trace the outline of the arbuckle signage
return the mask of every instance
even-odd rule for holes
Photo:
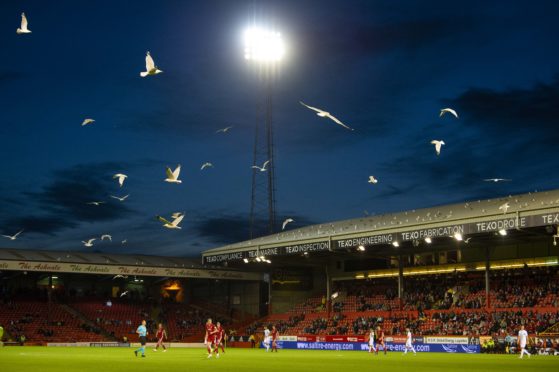
[[[183,268],[147,267],[116,265],[88,264],[68,263],[55,263],[27,261],[0,260],[0,268],[4,270],[32,271],[66,273],[97,274],[117,275],[115,274],[128,275],[157,276],[167,276],[181,278],[227,279],[250,280],[261,280],[261,275],[257,273],[242,272],[227,270],[218,270]]]

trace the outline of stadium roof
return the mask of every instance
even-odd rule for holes
[[[361,245],[368,246],[389,246],[395,242],[417,241],[427,238],[448,237],[458,233],[464,236],[468,235],[494,233],[502,229],[509,230],[555,225],[559,224],[559,190],[541,191],[486,200],[481,200],[367,217],[314,225],[241,242],[205,251],[202,255],[205,263],[233,262],[245,259],[251,260],[262,255],[267,257],[292,255],[308,252],[333,252],[356,248]]]

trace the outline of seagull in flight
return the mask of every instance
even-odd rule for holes
[[[123,245],[127,243],[127,239],[125,239],[121,241],[122,246]]]
[[[89,205],[93,205],[98,206],[102,204],[103,204],[107,203],[103,201],[94,201],[86,203]]]
[[[287,218],[287,219],[283,221],[282,228],[282,230],[285,230],[286,225],[289,223],[293,222],[295,221],[291,218]]]
[[[201,170],[205,170],[204,169],[209,167],[213,167],[213,164],[209,162],[204,163],[201,167]]]
[[[445,108],[440,110],[440,114],[439,117],[441,117],[445,115],[445,113],[449,113],[453,115],[454,117],[458,119],[458,115],[456,111],[450,108]]]
[[[373,176],[369,176],[368,183],[374,184],[378,183],[378,180]]]
[[[507,203],[502,204],[498,209],[503,211],[503,212],[505,215],[510,207],[509,202],[505,202]]]
[[[87,119],[84,119],[81,125],[81,126],[85,126],[89,124],[91,124],[95,122],[95,120],[90,118],[85,118]]]
[[[508,182],[512,181],[511,179],[495,178],[492,178],[488,179],[484,179],[485,182],[492,182],[496,183],[501,182]]]
[[[97,238],[93,238],[86,241],[82,241],[82,243],[83,243],[85,247],[92,247],[93,245],[93,241],[97,240],[95,239]]]
[[[21,24],[20,28],[17,28],[16,33],[19,34],[27,34],[32,32],[28,29],[28,21],[25,15],[25,13],[22,13],[21,16]]]
[[[126,291],[122,292],[120,296],[121,298],[127,295],[129,291]]]
[[[233,126],[229,126],[224,128],[223,128],[216,131],[216,133],[221,133],[219,132],[225,133],[229,131],[229,130],[233,128]]]
[[[111,199],[112,198],[119,200],[121,202],[122,202],[128,198],[130,194],[125,195],[124,197],[120,197],[111,195]]]
[[[112,242],[112,236],[108,234],[105,234],[101,236],[101,240],[104,241],[106,239],[107,239]]]
[[[181,216],[183,216],[186,214],[183,212],[174,212],[171,216],[171,218],[175,219]]]
[[[332,115],[328,112],[308,105],[301,101],[300,102],[301,104],[306,107],[316,112],[318,116],[328,118],[335,122],[337,124],[349,130],[353,131],[354,129],[351,128],[343,123],[338,119]]]
[[[182,181],[178,179],[180,174],[181,169],[181,165],[179,164],[175,169],[173,172],[169,167],[166,167],[166,172],[167,178],[163,181],[167,182],[172,183],[178,183],[178,184],[182,183]]]
[[[442,145],[446,145],[445,144],[443,140],[433,140],[432,139],[431,144],[435,145],[435,149],[438,157],[440,154]]]
[[[23,229],[19,231],[19,232],[12,236],[8,235],[2,235],[2,236],[7,238],[13,241],[17,239],[18,235],[19,235],[24,231]]]
[[[261,170],[259,171],[264,172],[268,169],[266,169],[267,164],[271,161],[269,160],[268,160],[264,162],[262,167],[259,167],[255,165],[254,165],[250,168]]]
[[[183,214],[182,214],[173,219],[173,221],[171,222],[160,216],[156,216],[156,217],[159,221],[164,223],[163,226],[169,229],[181,229],[181,227],[177,225],[183,220],[184,216]]]
[[[124,174],[119,173],[114,175],[113,174],[113,179],[118,179],[118,182],[121,188],[123,185],[125,180],[128,176]]]
[[[145,60],[146,64],[146,70],[145,72],[141,72],[140,75],[141,77],[145,77],[149,75],[154,75],[164,72],[158,68],[155,64],[153,59],[151,56],[149,51],[147,51]]]

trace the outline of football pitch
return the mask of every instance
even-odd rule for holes
[[[171,349],[167,352],[147,350],[145,358],[135,357],[132,348],[3,347],[0,351],[0,360],[3,370],[13,372],[69,372],[73,371],[100,372],[127,371],[131,372],[152,371],[238,371],[242,372],[257,371],[271,372],[275,371],[288,372],[302,371],[309,372],[350,372],[380,370],[388,372],[407,371],[420,372],[449,371],[508,371],[559,371],[559,356],[534,356],[530,359],[520,359],[514,355],[421,353],[404,355],[400,352],[393,352],[385,356],[380,354],[376,356],[365,352],[347,351],[343,352],[331,351],[281,350],[277,353],[267,353],[260,349],[230,349],[218,359],[207,359],[205,349]]]

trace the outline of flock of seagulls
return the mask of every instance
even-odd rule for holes
[[[319,108],[308,105],[302,101],[298,101],[301,105],[315,112],[317,116],[331,120],[336,124],[350,131],[354,130],[329,112]],[[145,71],[140,72],[141,78],[160,74],[163,72],[155,63],[151,53],[147,50],[145,60]],[[163,227],[170,229],[182,229],[179,225],[186,214],[179,212],[171,214],[171,221],[158,215],[156,219],[161,222]],[[168,167],[166,167],[166,178],[163,180],[168,183],[181,184],[183,180],[179,180],[181,169],[180,163],[173,171]],[[21,13],[21,26],[16,30],[17,34],[27,34],[31,33],[26,15]],[[459,114],[452,108],[444,108],[440,110],[439,118],[449,114],[458,120]],[[436,156],[440,156],[442,147],[445,143],[444,140],[432,140],[430,143],[435,147]],[[122,188],[128,176],[122,173],[113,174],[113,179],[116,179],[120,187]],[[266,172],[270,160],[266,160],[261,166],[253,165],[251,168],[261,172]],[[483,181],[496,183],[503,182],[510,182],[512,179],[498,178],[490,178]],[[95,123],[95,119],[91,118],[86,118],[82,121],[81,126],[87,126]],[[1,235],[11,240],[15,240],[24,231],[22,230],[14,235]],[[235,127],[233,126],[227,126],[216,131],[216,133],[226,133]],[[121,197],[113,195],[109,196],[123,203],[130,195],[130,194]],[[87,247],[92,247],[94,242],[98,238],[93,238],[82,242]],[[288,224],[295,221],[291,218],[286,218],[282,224],[282,230],[284,230]],[[106,203],[105,201],[92,201],[87,203],[88,205],[99,206]],[[370,175],[367,182],[373,185],[377,184],[378,180],[372,175]],[[211,162],[206,162],[201,166],[200,171],[214,166]],[[108,234],[101,235],[101,241],[107,240],[112,242],[112,236]],[[510,205],[506,203],[498,208],[506,214]],[[124,239],[120,244],[124,244],[128,241]]]

